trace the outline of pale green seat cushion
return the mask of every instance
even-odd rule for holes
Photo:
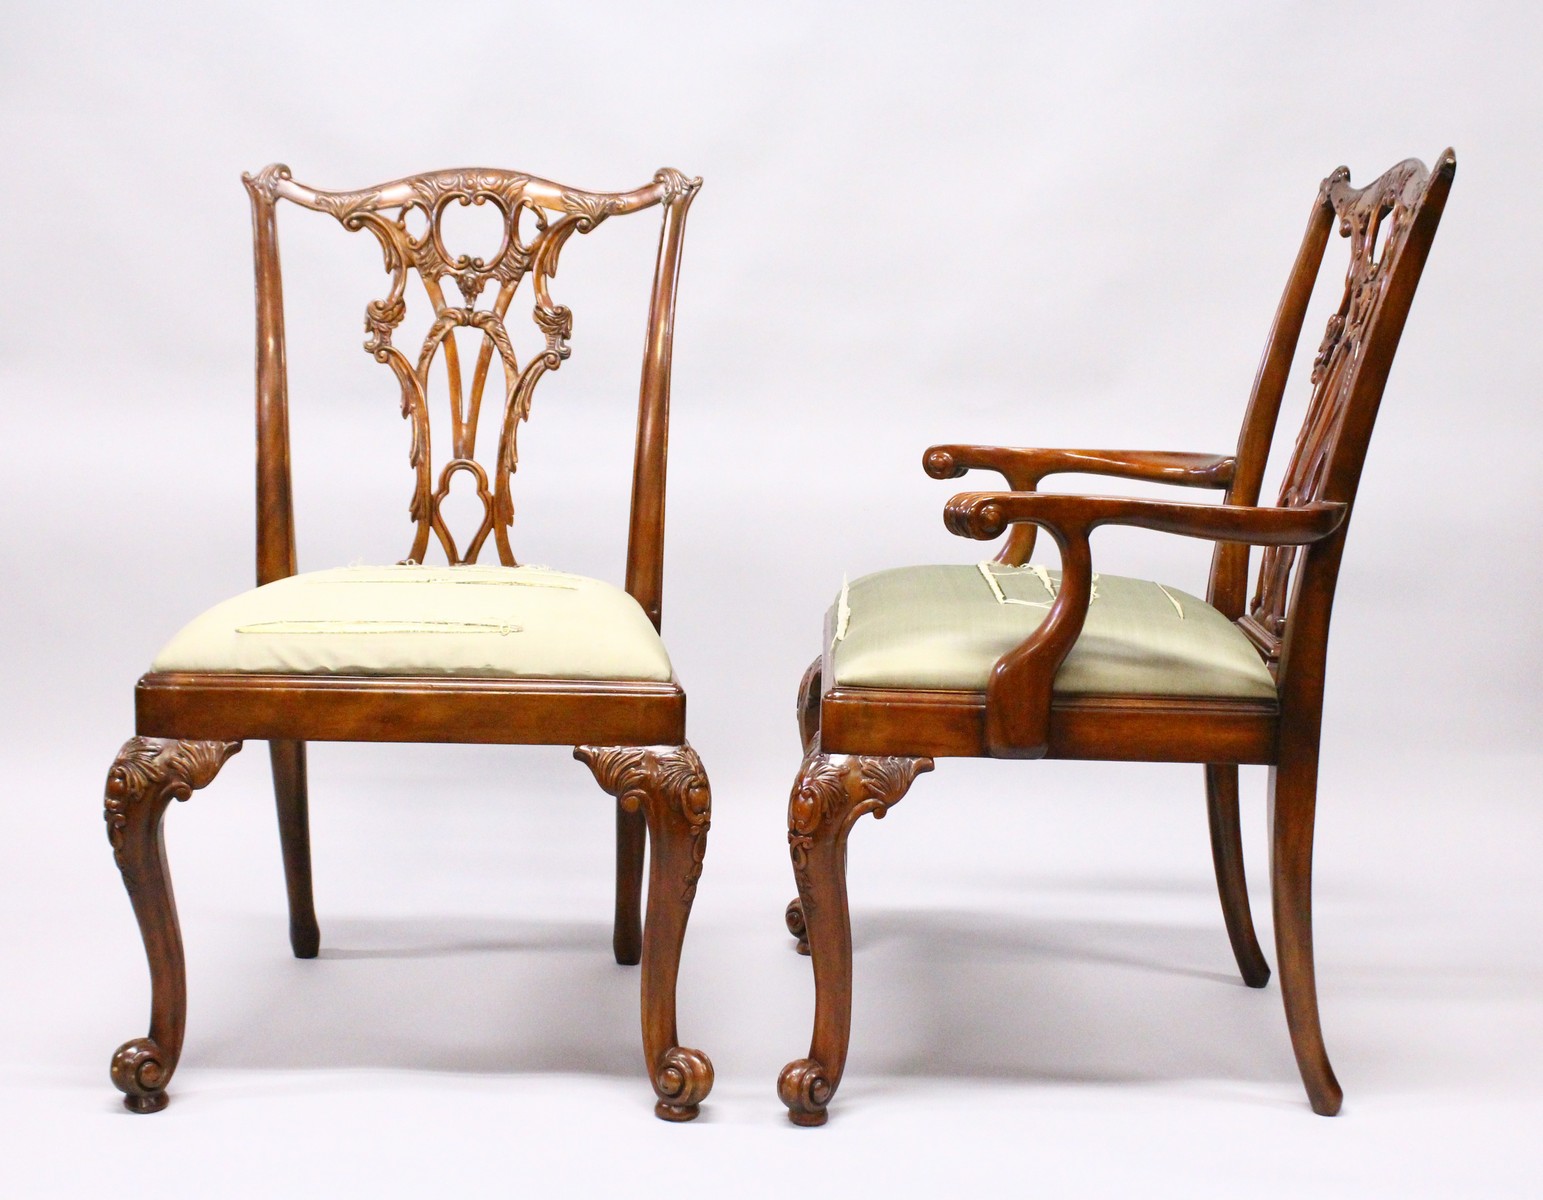
[[[840,686],[982,692],[996,661],[1042,624],[1060,579],[1060,571],[987,563],[906,567],[865,576],[845,586],[836,606],[832,653],[834,682]],[[1100,574],[1095,577],[1094,594],[1082,632],[1055,677],[1054,692],[1060,695],[1174,696],[1274,699],[1276,686],[1261,657],[1241,631],[1213,607],[1186,592],[1149,581]]]
[[[153,671],[412,676],[425,675],[664,681],[673,678],[669,657],[649,618],[629,594],[603,581],[537,567],[405,566],[348,567],[301,574],[263,585],[204,611],[173,638],[154,660]]]

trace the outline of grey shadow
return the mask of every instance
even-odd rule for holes
[[[610,924],[584,921],[535,921],[446,916],[428,919],[325,920],[321,955],[308,961],[264,953],[240,981],[225,980],[216,1008],[192,995],[197,1022],[184,1061],[206,1067],[265,1069],[373,1068],[493,1074],[557,1072],[635,1077],[647,1089],[639,1029],[640,973],[613,961]],[[273,941],[272,924],[251,920],[244,932],[249,946]]]
[[[1250,989],[1237,977],[1219,915],[1214,926],[1140,921],[1076,920],[969,911],[887,911],[855,914],[854,1015],[851,1065],[866,1075],[962,1077],[1005,1081],[1121,1085],[1198,1080],[1282,1085],[1293,1104],[1298,1080],[1278,988]]]

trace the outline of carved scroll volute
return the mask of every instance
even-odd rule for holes
[[[1406,160],[1363,189],[1350,188],[1348,171],[1342,168],[1324,182],[1343,237],[1350,239],[1348,270],[1340,302],[1330,319],[1311,370],[1312,395],[1282,483],[1279,505],[1298,506],[1323,498],[1324,485],[1350,406],[1358,397],[1357,382],[1367,340],[1372,334],[1383,296],[1408,235],[1427,174],[1418,160]],[[1298,555],[1296,546],[1267,547],[1263,552],[1257,589],[1244,625],[1270,657],[1278,657],[1285,627],[1291,582]]]
[[[517,426],[529,416],[535,384],[568,357],[573,314],[552,299],[549,289],[563,247],[574,233],[588,233],[613,214],[637,211],[668,200],[673,193],[659,182],[627,193],[594,193],[565,188],[528,175],[484,169],[437,172],[352,192],[324,192],[293,182],[285,168],[270,168],[249,185],[315,210],[329,213],[350,231],[368,230],[380,245],[390,283],[387,294],[365,306],[366,350],[398,378],[402,414],[412,427],[409,460],[416,474],[409,513],[416,527],[408,561],[423,561],[431,539],[436,540],[451,563],[474,562],[491,533],[505,565],[517,563],[508,536],[514,513],[510,482],[518,463]],[[451,205],[492,207],[501,215],[499,246],[488,256],[452,253],[444,238],[443,217]],[[392,343],[406,313],[407,272],[417,273],[435,314],[415,361]],[[449,394],[451,454],[435,477],[430,440],[430,371],[442,355]],[[500,375],[490,369],[495,356],[500,364],[504,400],[496,460],[490,472],[476,461],[476,437],[485,389]],[[504,323],[514,296],[527,275],[532,278],[532,316],[544,348],[521,366]],[[462,550],[444,517],[443,504],[457,475],[470,475],[484,515]],[[469,389],[464,386],[455,329],[471,329],[481,337]],[[460,293],[460,304],[447,302],[443,282],[448,276]],[[478,306],[490,284],[498,287],[490,304]],[[409,229],[409,217],[423,221],[421,233]],[[521,233],[522,218],[534,232]]]

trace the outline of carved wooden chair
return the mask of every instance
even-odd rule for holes
[[[999,472],[1012,491],[956,494],[944,511],[949,530],[969,538],[1008,537],[994,560],[977,565],[904,568],[868,576],[845,586],[827,621],[824,653],[805,675],[798,710],[806,754],[791,795],[787,833],[799,893],[786,912],[788,927],[813,960],[816,1002],[812,1048],[780,1073],[779,1092],[795,1124],[821,1125],[844,1068],[849,1040],[852,964],[844,854],[849,830],[864,813],[882,818],[938,756],[1131,760],[1204,763],[1213,857],[1225,922],[1242,977],[1255,988],[1270,977],[1250,919],[1239,830],[1238,764],[1269,764],[1273,915],[1286,1015],[1299,1069],[1315,1112],[1334,1115],[1342,1100],[1321,1036],[1312,957],[1310,875],[1326,645],[1335,585],[1356,490],[1384,383],[1456,169],[1450,150],[1430,170],[1410,159],[1359,189],[1342,167],[1324,180],[1264,351],[1234,455],[934,446],[923,455],[928,475],[949,480],[977,468]],[[1312,397],[1275,506],[1259,506],[1259,493],[1294,350],[1331,230],[1337,224],[1351,246],[1344,292],[1312,367]],[[1216,542],[1207,600],[1156,583],[1094,574],[1088,538],[1101,525],[1127,525]],[[1066,472],[1221,490],[1224,502],[1214,505],[1036,492],[1041,479]],[[1060,570],[1028,566],[1038,526],[1059,548]],[[1264,547],[1254,598],[1246,603],[1250,547]]]
[[[186,999],[183,951],[160,830],[164,810],[209,783],[246,738],[270,742],[294,954],[315,957],[320,939],[312,900],[305,745],[308,740],[568,744],[618,803],[614,952],[618,963],[642,963],[642,1040],[661,1118],[694,1118],[714,1078],[706,1055],[678,1044],[674,989],[684,931],[702,866],[710,815],[709,782],[685,732],[685,697],[658,634],[661,607],[667,428],[675,298],[685,220],[701,182],[666,168],[643,187],[620,193],[590,193],[509,171],[477,169],[424,174],[360,191],[324,192],[296,182],[283,165],[244,178],[252,206],[257,284],[257,588],[201,614],[165,647],[136,687],[136,736],[123,747],[107,778],[105,811],[110,840],[146,944],[152,980],[150,1031],[117,1050],[110,1071],[131,1112],[160,1110],[182,1049]],[[404,564],[297,573],[291,494],[284,322],[275,214],[281,198],[373,235],[384,252],[390,290],[366,306],[366,349],[395,375],[411,436],[413,541]],[[548,293],[563,247],[608,219],[655,207],[663,212],[641,381],[625,591],[597,580],[517,563],[509,538],[517,435],[538,381],[568,358],[571,313]],[[450,204],[491,206],[502,217],[502,242],[488,260],[446,250],[440,220]],[[428,334],[416,352],[395,346],[410,270],[417,273],[433,309]],[[527,279],[544,348],[521,364],[504,321],[517,290]],[[441,508],[454,475],[471,475],[483,508],[480,525],[459,543]],[[442,356],[449,388],[449,452],[436,471],[430,443],[430,366]],[[486,467],[475,458],[479,411],[488,388],[501,396],[496,457]],[[453,332],[464,327],[479,348],[467,388]],[[646,925],[639,918],[645,842],[652,844]],[[491,538],[500,566],[473,566]],[[424,566],[432,542],[444,552],[446,567]],[[460,293],[459,304],[446,299],[447,278]]]

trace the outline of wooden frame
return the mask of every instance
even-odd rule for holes
[[[252,206],[257,306],[257,581],[263,585],[296,574],[283,305],[276,214],[279,199],[332,216],[350,231],[368,230],[381,244],[391,288],[366,308],[367,350],[396,376],[411,434],[413,563],[437,543],[451,564],[471,563],[491,540],[503,565],[518,565],[509,539],[519,423],[528,417],[536,383],[568,359],[572,314],[549,293],[561,251],[575,234],[589,234],[606,219],[658,207],[663,215],[642,367],[625,587],[658,629],[661,617],[666,455],[674,313],[685,220],[701,181],[664,168],[645,186],[618,193],[584,192],[520,173],[480,168],[429,173],[358,191],[330,193],[298,183],[281,164],[244,178]],[[136,688],[137,735],[123,747],[109,774],[105,806],[110,839],[145,941],[152,981],[151,1030],[115,1053],[111,1074],[132,1112],[162,1109],[182,1048],[186,995],[181,941],[160,829],[167,804],[205,786],[247,738],[270,741],[295,955],[314,958],[320,945],[311,887],[305,742],[315,740],[569,744],[617,802],[617,890],[613,949],[618,963],[642,963],[643,1042],[661,1118],[689,1121],[712,1086],[712,1065],[700,1051],[679,1045],[675,1024],[675,982],[684,930],[703,862],[711,805],[707,776],[685,737],[685,693],[677,682],[151,672]],[[491,258],[450,254],[441,235],[440,220],[450,204],[493,206],[503,217],[503,240]],[[435,317],[415,362],[393,344],[411,270],[422,283]],[[450,393],[451,455],[434,478],[428,368],[442,357]],[[461,547],[440,509],[453,476],[473,475],[484,518]],[[519,364],[503,322],[522,283],[528,279],[544,350]],[[483,392],[500,373],[503,379],[498,448],[491,473],[475,456]],[[481,339],[469,387],[464,387],[454,330],[463,327]],[[640,902],[645,846],[652,845],[646,922]],[[459,304],[446,301],[446,278],[462,293]]]
[[[1245,982],[1261,988],[1270,977],[1249,914],[1238,820],[1237,766],[1270,765],[1273,911],[1283,998],[1298,1065],[1314,1111],[1332,1116],[1343,1097],[1323,1046],[1316,995],[1311,932],[1311,859],[1327,637],[1338,570],[1365,455],[1391,363],[1454,176],[1456,159],[1449,149],[1429,171],[1415,159],[1401,163],[1364,188],[1353,188],[1343,167],[1324,180],[1268,338],[1234,455],[939,445],[926,451],[922,465],[936,479],[953,479],[974,468],[997,471],[1012,490],[956,494],[947,504],[944,521],[953,533],[982,540],[1008,534],[996,561],[1024,564],[1042,528],[1058,545],[1062,576],[1044,623],[996,662],[984,693],[840,687],[822,658],[805,675],[798,710],[806,754],[789,803],[789,839],[799,896],[787,908],[787,926],[813,960],[816,991],[815,1027],[809,1055],[784,1067],[778,1090],[795,1124],[821,1125],[844,1069],[850,1024],[851,940],[845,881],[845,843],[853,823],[867,811],[882,817],[937,756],[977,756],[1205,763],[1213,854],[1224,919]],[[1277,697],[1266,701],[1054,695],[1055,674],[1081,632],[1092,589],[1091,533],[1111,523],[1214,541],[1208,601],[1248,635],[1277,680]],[[1259,506],[1259,493],[1292,358],[1331,231],[1336,224],[1351,243],[1345,290],[1313,364],[1311,401],[1275,507]],[[1224,502],[1211,506],[1116,497],[1038,493],[1039,482],[1054,474],[1088,474],[1219,490]],[[1265,547],[1255,596],[1245,605],[1249,550]]]

